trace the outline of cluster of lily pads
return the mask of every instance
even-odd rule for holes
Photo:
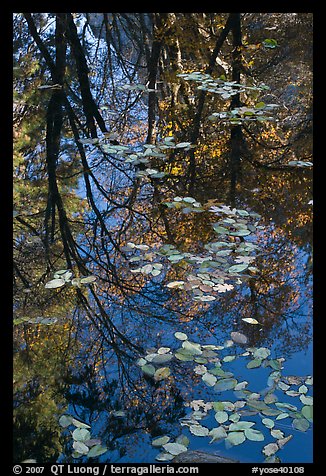
[[[70,433],[73,441],[72,444],[73,449],[72,458],[80,458],[85,456],[88,458],[94,458],[99,456],[107,452],[108,448],[102,445],[100,438],[93,438],[89,430],[91,427],[87,424],[78,420],[71,415],[65,414],[60,417],[59,422],[60,426],[64,429],[70,429]]]
[[[69,283],[76,287],[80,287],[84,285],[90,284],[96,281],[97,277],[92,275],[79,278],[73,276],[73,272],[68,269],[57,270],[53,275],[53,279],[49,281],[45,284],[45,288],[52,289],[58,288],[62,287],[68,283]]]
[[[118,90],[127,91],[132,91],[151,92],[156,92],[156,90],[148,87],[147,85],[141,84],[132,83],[130,84],[126,84],[117,87]]]
[[[212,78],[212,76],[208,74],[200,72],[195,71],[190,73],[181,73],[177,75],[185,80],[190,81],[194,81],[198,83],[197,89],[198,89],[214,93],[220,95],[222,99],[229,99],[236,94],[250,90],[257,91],[262,91],[270,89],[268,86],[263,84],[259,86],[246,86],[235,81],[227,81],[221,77],[216,79]]]
[[[221,237],[219,241],[214,241],[204,245],[205,253],[197,254],[178,250],[176,246],[169,244],[165,244],[157,248],[155,244],[152,248],[145,244],[138,245],[132,242],[128,242],[123,250],[134,254],[128,259],[131,266],[137,264],[136,268],[131,268],[131,273],[141,273],[147,275],[158,276],[165,269],[161,261],[163,257],[172,264],[182,263],[193,267],[192,271],[188,271],[186,279],[173,281],[166,284],[167,288],[181,289],[192,292],[192,298],[196,301],[208,302],[216,300],[215,293],[223,293],[233,289],[235,285],[228,281],[232,280],[237,284],[241,284],[241,278],[252,276],[259,270],[252,265],[255,258],[251,253],[259,247],[251,242],[237,241],[263,227],[256,221],[261,217],[256,213],[223,205],[210,207],[208,211],[220,217],[218,221],[212,225],[215,232]],[[175,197],[173,201],[167,204],[172,208],[180,209],[184,213],[205,211],[204,207],[192,197]]]
[[[194,147],[190,142],[176,142],[173,136],[164,137],[158,144],[143,144],[141,151],[138,151],[128,146],[117,144],[118,145],[105,143],[106,139],[92,138],[80,139],[80,143],[87,145],[97,145],[105,154],[114,154],[125,162],[134,165],[141,165],[147,167],[143,170],[138,170],[135,175],[139,177],[162,178],[166,173],[150,167],[152,158],[163,160],[163,161],[167,159],[166,153],[174,149],[177,150],[184,150],[186,151]]]
[[[217,395],[212,401],[194,400],[185,404],[192,412],[180,420],[180,425],[187,428],[192,435],[200,437],[210,437],[210,443],[224,441],[226,448],[242,444],[247,440],[261,442],[271,438],[275,440],[262,446],[262,452],[265,457],[265,462],[281,462],[276,454],[289,441],[293,438],[293,434],[285,435],[281,428],[288,428],[298,431],[305,432],[310,428],[313,417],[313,397],[308,395],[309,389],[313,384],[313,378],[309,376],[302,377],[282,375],[284,358],[271,358],[271,351],[265,347],[243,347],[247,342],[247,337],[239,332],[232,332],[230,338],[221,345],[204,345],[191,341],[184,332],[175,332],[175,337],[183,344],[173,352],[170,347],[151,348],[146,355],[137,360],[137,364],[141,369],[144,375],[157,381],[173,378],[171,368],[166,365],[174,361],[194,363],[193,373]],[[247,362],[246,369],[255,369],[259,367],[270,368],[271,372],[267,379],[267,387],[261,392],[250,392],[247,380],[239,381],[233,373],[222,367],[238,358],[247,358],[251,359]],[[189,438],[181,433],[173,443],[167,434],[153,439],[152,445],[161,449],[161,453],[157,455],[156,460],[167,461],[188,450]],[[291,403],[281,401],[278,395],[283,392],[287,397],[299,398],[301,408]],[[213,413],[218,426],[211,428],[200,423],[207,418]],[[258,415],[265,430],[254,428],[257,422],[250,421],[250,417]],[[235,401],[223,400],[224,391],[233,391]],[[229,349],[236,344],[242,345],[242,352],[237,351],[232,354]],[[287,420],[289,424],[283,426],[282,420]],[[226,355],[220,354],[224,350],[228,351]]]
[[[266,104],[263,102],[259,102],[252,108],[244,106],[232,109],[228,111],[218,112],[214,112],[207,118],[211,121],[220,121],[229,122],[234,125],[235,124],[241,124],[245,122],[249,122],[256,121],[260,122],[271,121],[275,121],[275,117],[265,114],[272,111],[279,106],[276,104]]]
[[[34,324],[50,325],[54,324],[58,321],[58,317],[46,317],[42,316],[33,318],[25,316],[21,317],[20,317],[13,320],[13,324],[16,325],[23,323]]]

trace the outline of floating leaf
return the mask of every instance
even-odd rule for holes
[[[157,353],[160,354],[164,354],[168,353],[171,349],[168,347],[162,347],[158,349]]]
[[[285,412],[281,413],[276,417],[276,420],[279,420],[284,419],[289,417],[289,414]]]
[[[73,425],[79,428],[91,428],[90,425],[89,425],[78,420],[73,417],[71,417],[72,419],[71,421]]]
[[[125,411],[121,410],[117,410],[119,411],[113,411],[111,414],[112,416],[117,417],[123,417],[127,415]]]
[[[167,367],[164,367],[157,369],[155,373],[154,374],[154,380],[157,381],[167,378],[171,373],[170,369]]]
[[[189,353],[183,349],[179,349],[175,354],[175,356],[178,360],[185,361],[193,361],[194,359],[194,355]]]
[[[177,443],[168,443],[164,445],[163,446],[164,450],[171,454],[175,456],[179,454],[187,451],[187,447],[181,444]]]
[[[248,338],[243,334],[239,332],[231,332],[231,337],[234,342],[241,344],[246,344],[248,340]]]
[[[175,456],[169,453],[163,452],[161,453],[160,453],[154,458],[158,461],[168,461],[172,460]]]
[[[313,421],[313,406],[311,405],[307,406],[304,406],[301,410],[302,415],[309,421]]]
[[[141,371],[142,369],[143,373],[149,376],[153,376],[155,374],[155,370],[156,371],[154,366],[150,364],[146,364],[142,366],[141,367]]]
[[[84,428],[77,428],[73,431],[72,435],[73,439],[77,441],[81,441],[84,442],[85,440],[89,440],[91,436],[90,432],[86,429]]]
[[[90,451],[88,446],[83,443],[84,442],[78,441],[74,441],[73,443],[73,447],[75,450],[77,452],[81,454],[86,454]]]
[[[207,369],[206,366],[202,365],[197,365],[199,366],[194,367],[194,372],[199,375],[203,375],[207,373]]]
[[[209,429],[208,428],[201,425],[191,425],[189,428],[190,431],[193,435],[198,436],[208,436],[209,433]]]
[[[260,367],[262,362],[262,359],[258,359],[260,358],[252,360],[245,366],[249,369]]]
[[[190,443],[190,441],[188,437],[184,435],[180,435],[176,438],[175,442],[180,444],[186,447],[188,447]]]
[[[306,385],[301,385],[298,390],[300,392],[298,393],[304,394],[308,392],[308,387],[307,389]]]
[[[265,397],[264,396],[264,401],[267,405],[268,404],[274,403],[278,401],[278,397],[275,394],[271,393],[267,393]]]
[[[229,273],[236,273],[240,272],[244,270],[248,267],[248,264],[238,264],[240,265],[235,265],[231,266],[228,270]],[[237,236],[241,236],[239,235],[237,234]]]
[[[313,398],[312,396],[308,396],[301,394],[300,396],[300,400],[303,404],[308,406],[313,405]]]
[[[228,413],[224,411],[217,411],[215,414],[215,418],[217,422],[221,424],[227,421],[228,419]]]
[[[182,346],[189,354],[198,355],[202,354],[202,352],[200,344],[191,342],[192,341],[186,340],[182,343]]]
[[[163,436],[161,437],[160,437],[153,439],[151,444],[155,447],[159,447],[164,445],[168,443],[170,441],[170,437],[168,436]]]
[[[265,445],[262,451],[266,456],[270,456],[275,454],[280,448],[279,448],[278,444],[274,443],[270,443],[266,445]]]
[[[250,324],[259,324],[259,323],[256,319],[252,318],[242,318],[242,320]]]
[[[66,428],[72,424],[72,422],[73,418],[69,415],[62,415],[59,419],[59,423],[61,427]]]
[[[216,384],[217,380],[217,378],[213,375],[210,373],[206,372],[202,377],[202,380],[209,386],[214,386]]]
[[[58,278],[57,278],[50,281],[45,284],[45,288],[52,289],[58,288],[63,286],[66,283],[64,279]]]
[[[276,407],[281,409],[283,408],[288,409],[292,411],[296,411],[297,409],[297,407],[291,404],[287,403],[280,402],[276,402],[275,405]]]
[[[80,278],[80,282],[83,284],[89,284],[95,282],[97,278],[95,277],[97,276],[90,275],[92,276],[88,276],[86,277]]]
[[[173,355],[171,354],[158,354],[150,361],[157,364],[160,364],[168,362],[172,359],[173,359]]]
[[[264,440],[264,436],[263,433],[257,430],[249,428],[248,428],[244,430],[244,435],[245,433],[246,438],[252,441],[262,441]]]
[[[282,390],[285,391],[289,389],[290,387],[289,385],[285,384],[286,383],[280,381],[279,383],[278,381],[277,387]]]
[[[136,362],[137,365],[141,367],[142,367],[142,366],[147,364],[147,361],[143,358],[139,358]]]
[[[209,442],[210,444],[216,441],[218,441],[227,437],[227,433],[223,426],[219,426],[221,427],[213,428],[213,429],[209,431],[209,436],[212,437],[211,441]]]
[[[289,435],[289,436],[278,440],[277,443],[280,449],[282,449],[286,443],[292,439],[293,435]]]
[[[245,440],[246,438],[244,433],[240,431],[232,432],[233,431],[229,432],[227,437],[225,440],[226,445],[227,447],[234,446],[242,444]]]
[[[229,390],[234,388],[238,382],[237,381],[236,379],[228,378],[224,379],[222,379],[217,382],[214,387],[214,390],[218,392]]]
[[[183,341],[188,339],[188,337],[185,333],[179,332],[175,332],[174,335],[176,338]]]
[[[223,360],[225,362],[230,362],[236,359],[237,356],[235,355],[228,355],[224,357]]]
[[[273,438],[280,439],[284,438],[284,434],[281,430],[275,429],[277,430],[271,430],[271,435]]]
[[[240,382],[234,387],[234,391],[238,391],[242,390],[248,385],[248,381],[242,381],[244,382]]]
[[[305,384],[308,385],[313,385],[313,377],[309,376],[308,376],[305,381]]]
[[[108,450],[109,449],[99,444],[92,447],[89,451],[87,455],[89,457],[97,457],[107,452]]]
[[[270,350],[264,347],[263,347],[256,349],[253,354],[255,358],[260,359],[266,359],[270,354],[271,353]]]
[[[169,288],[179,288],[183,287],[184,283],[184,281],[175,281],[168,283],[166,286]]]
[[[238,422],[230,424],[229,431],[242,431],[250,428],[256,424],[254,422],[244,421],[240,421]]]
[[[267,428],[271,429],[273,428],[275,424],[274,421],[268,418],[264,418],[263,417],[262,422]]]

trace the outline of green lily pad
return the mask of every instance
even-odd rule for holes
[[[198,436],[208,436],[209,432],[209,430],[208,428],[201,425],[191,425],[189,428],[189,430],[193,435]]]
[[[170,376],[171,372],[170,368],[166,367],[162,367],[162,368],[157,369],[154,374],[154,380],[157,381],[162,380]]]
[[[215,418],[217,422],[221,424],[227,421],[228,419],[228,413],[224,411],[217,411],[215,414]]]
[[[307,406],[304,406],[301,410],[302,415],[309,421],[312,422],[313,420],[313,406],[311,405]]]
[[[244,435],[245,433],[246,438],[252,441],[262,441],[264,440],[264,436],[263,433],[257,430],[249,428],[248,428],[244,430]]]
[[[226,378],[218,381],[214,386],[214,390],[218,392],[229,390],[233,389],[236,385],[238,383],[236,379],[230,378]]]
[[[234,446],[242,444],[246,439],[245,434],[242,432],[240,431],[232,432],[233,431],[229,432],[227,438],[225,439],[226,447]]]
[[[91,458],[100,456],[108,451],[108,448],[105,447],[99,444],[94,446],[89,450],[87,456]]]
[[[153,447],[158,447],[162,446],[166,444],[170,441],[170,437],[165,435],[165,436],[160,437],[153,439],[151,443]]]
[[[262,363],[262,359],[258,358],[252,360],[245,366],[249,369],[251,369],[255,368],[260,367]]]
[[[84,428],[77,428],[73,431],[72,436],[75,441],[80,441],[85,442],[85,441],[90,439],[91,436],[90,431]]]
[[[227,437],[227,433],[224,427],[220,426],[218,427],[213,429],[209,431],[209,436],[212,438],[209,443],[211,444],[212,443],[216,441],[218,441]]]

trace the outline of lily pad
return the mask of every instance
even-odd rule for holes
[[[252,360],[245,366],[249,369],[260,367],[262,363],[262,359],[257,358]]]
[[[213,429],[209,431],[209,436],[212,438],[209,443],[211,444],[212,443],[216,441],[218,441],[227,437],[227,433],[224,427],[220,426],[218,427]]]
[[[229,431],[242,431],[250,428],[256,424],[254,422],[244,421],[240,421],[238,422],[230,424]]]
[[[182,344],[182,347],[190,354],[197,355],[201,355],[202,353],[202,352],[200,344],[191,342],[189,340],[185,340]]]
[[[264,436],[263,433],[258,430],[248,428],[244,430],[244,435],[245,433],[246,438],[252,441],[262,441],[264,440]]]
[[[87,454],[90,450],[89,447],[82,442],[80,441],[74,441],[73,443],[73,447],[77,453],[79,453],[83,455]]]
[[[262,422],[267,428],[271,429],[273,428],[275,424],[273,420],[268,418],[264,418],[263,417]]]
[[[309,421],[312,422],[313,420],[313,406],[311,405],[307,406],[304,406],[301,411],[302,415]]]
[[[75,441],[80,441],[85,442],[85,441],[90,439],[91,436],[90,431],[84,428],[77,428],[73,431],[72,436]]]
[[[242,432],[240,431],[232,432],[233,431],[229,432],[227,438],[225,439],[226,447],[234,446],[242,444],[246,439],[245,434]]]
[[[231,339],[235,342],[241,344],[246,344],[248,340],[248,338],[243,334],[239,332],[231,332]]]
[[[189,428],[189,430],[193,435],[198,436],[208,436],[209,432],[209,430],[208,428],[201,425],[191,425]]]
[[[214,386],[214,390],[218,392],[229,390],[233,389],[236,385],[238,383],[236,379],[230,378],[225,378],[227,379],[222,379],[217,382]]]
[[[45,288],[49,289],[53,289],[58,288],[63,286],[66,282],[65,280],[60,278],[57,278],[50,281],[45,284]]]
[[[256,325],[260,323],[255,319],[253,318],[242,318],[243,321],[249,323],[249,324],[253,324]]]
[[[164,450],[169,453],[175,456],[179,454],[187,451],[187,447],[181,444],[177,443],[168,443],[164,445],[163,446]]]
[[[109,449],[105,447],[99,444],[94,446],[89,450],[87,456],[91,458],[93,457],[97,457],[107,452],[108,450]]]
[[[217,411],[215,414],[215,418],[217,422],[221,424],[227,421],[228,419],[228,413],[224,411]]]
[[[170,437],[165,435],[165,436],[160,437],[153,439],[151,443],[153,447],[158,447],[162,446],[166,444],[170,441]]]
[[[170,454],[172,453],[163,452],[161,453],[160,453],[154,458],[158,461],[170,461],[174,459],[175,455]]]
[[[163,367],[158,369],[157,369],[155,373],[154,374],[154,380],[157,381],[162,380],[170,376],[171,372],[169,368],[167,367]]]
[[[262,451],[266,456],[270,456],[275,454],[280,448],[279,448],[278,444],[274,443],[270,443],[266,445],[265,445]]]
[[[207,372],[202,376],[202,380],[209,386],[214,386],[216,384],[217,380],[217,378],[215,376],[208,372]]]
[[[141,371],[142,369],[143,373],[149,376],[154,376],[155,372],[156,371],[154,366],[150,364],[146,364],[142,366],[141,367]]]
[[[185,333],[179,332],[175,332],[174,335],[177,339],[184,341],[188,339],[188,337]]]

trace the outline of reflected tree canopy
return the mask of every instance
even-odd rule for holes
[[[147,354],[170,355],[170,348],[178,345],[173,333],[184,332],[191,342],[216,346],[230,341],[230,332],[242,333],[252,349],[269,348],[277,358],[290,359],[311,346],[312,322],[312,13],[23,13],[14,15],[14,220],[14,460],[19,462],[32,457],[38,462],[81,461],[88,456],[58,421],[63,414],[74,414],[76,420],[89,423],[94,444],[107,450],[93,455],[101,461],[153,462],[157,453],[150,439],[166,435],[175,440],[181,433],[179,421],[188,415],[190,400],[205,398],[209,388],[200,389],[201,372],[185,371],[186,359],[178,358],[163,366],[170,371],[157,377],[147,367],[152,360],[141,361]],[[217,349],[191,347],[197,365],[205,365]],[[256,462],[275,457],[271,446],[264,453],[249,455]],[[299,433],[308,429],[303,423],[293,423]],[[311,420],[297,414],[294,420]],[[158,363],[171,358],[156,357]],[[270,365],[277,372],[278,362]]]

